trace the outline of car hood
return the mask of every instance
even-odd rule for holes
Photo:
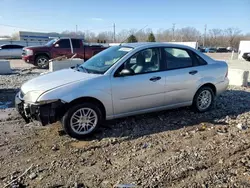
[[[25,94],[30,91],[44,91],[44,92],[67,84],[74,82],[92,79],[101,75],[96,74],[90,74],[81,72],[71,69],[65,69],[63,70],[62,70],[54,72],[41,75],[28,81],[22,85],[21,89],[23,93],[24,94]]]

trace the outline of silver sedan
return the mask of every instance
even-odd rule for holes
[[[24,46],[20,45],[12,44],[7,44],[0,46],[0,58],[22,58],[22,54]]]
[[[131,43],[111,47],[104,51],[96,55],[81,65],[74,68],[66,69],[43,75],[33,79],[24,84],[16,97],[16,106],[21,115],[25,118],[27,122],[33,119],[39,120],[44,125],[60,120],[65,131],[71,136],[77,138],[81,138],[92,133],[101,125],[102,121],[117,118],[156,111],[187,106],[192,106],[197,112],[204,112],[210,109],[214,103],[214,99],[227,89],[229,81],[227,77],[228,67],[226,63],[222,61],[216,61],[194,49],[181,45],[161,43]]]

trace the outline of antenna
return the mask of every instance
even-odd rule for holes
[[[132,33],[130,33],[128,37],[119,44],[120,47],[121,45],[122,44],[129,38]],[[140,31],[147,27],[147,25],[145,26],[139,30],[138,30],[133,34],[135,34]]]

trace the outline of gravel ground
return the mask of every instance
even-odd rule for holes
[[[121,187],[125,185],[140,187],[250,187],[250,88],[230,87],[223,95],[217,98],[215,107],[210,111],[205,113],[195,113],[189,108],[184,108],[147,114],[105,122],[103,126],[92,136],[80,141],[68,137],[62,130],[60,123],[44,127],[37,126],[35,122],[27,125],[13,109],[9,108],[0,110],[0,187],[91,187]],[[16,91],[20,84],[31,78],[40,74],[35,70],[16,71],[18,75],[0,76],[0,91],[5,91],[6,96],[6,90]]]
[[[18,91],[21,85],[25,82],[37,76],[46,71],[47,70],[41,70],[33,68],[23,68],[21,69],[15,69],[13,70],[13,74],[7,75],[0,75],[0,109],[2,109],[8,107],[13,107],[14,105],[14,97],[15,95]]]

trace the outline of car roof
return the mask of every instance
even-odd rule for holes
[[[192,50],[194,49],[190,47],[185,45],[171,43],[165,42],[139,42],[135,43],[124,43],[120,45],[122,46],[131,47],[135,49],[138,48],[139,48],[146,47],[144,48],[151,47],[172,47],[179,48],[192,49]]]

